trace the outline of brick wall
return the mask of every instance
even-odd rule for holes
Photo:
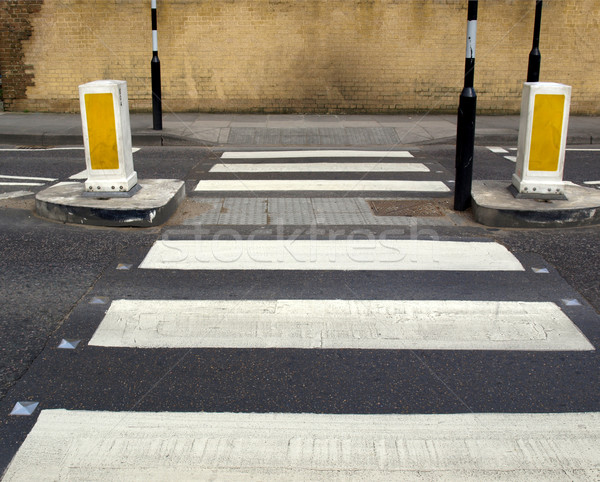
[[[455,113],[463,77],[467,0],[158,0],[158,29],[164,111],[285,112],[336,113],[430,111]],[[78,111],[77,85],[93,80],[113,78],[127,80],[132,110],[150,110],[150,70],[151,48],[150,2],[135,0],[58,0],[1,2],[0,14],[3,36],[0,51],[0,68],[5,80],[5,99],[10,110]],[[480,0],[475,85],[478,95],[478,110],[483,113],[515,113],[519,110],[522,84],[526,76],[528,55],[531,48],[535,0]],[[557,0],[544,3],[541,39],[542,65],[541,80],[566,83],[573,86],[572,114],[600,114],[600,95],[600,0]],[[7,33],[6,24],[14,25]]]

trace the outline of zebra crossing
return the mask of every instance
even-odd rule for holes
[[[196,194],[220,192],[234,193],[239,192],[253,193],[260,192],[294,193],[310,191],[347,194],[359,192],[408,193],[450,193],[451,190],[438,173],[433,173],[429,167],[421,162],[402,161],[414,157],[409,151],[315,150],[311,151],[301,150],[299,151],[255,151],[225,152],[221,155],[220,162],[211,167],[207,178],[200,180],[195,189]],[[301,174],[300,179],[289,179],[290,175]],[[284,160],[287,162],[271,162],[274,160]],[[255,162],[238,162],[252,160]]]
[[[365,480],[414,479],[509,480],[526,477],[535,480],[587,480],[600,477],[600,414],[583,401],[564,408],[578,364],[588,364],[599,338],[598,316],[566,283],[541,257],[512,252],[500,244],[486,239],[440,236],[430,239],[413,238],[381,228],[358,240],[355,230],[313,236],[249,235],[232,232],[227,240],[215,226],[196,240],[196,232],[170,227],[149,246],[127,253],[128,259],[97,282],[87,303],[79,303],[59,335],[85,337],[77,357],[63,357],[58,365],[64,370],[81,370],[82,378],[60,382],[82,396],[75,402],[53,390],[54,399],[42,402],[38,419],[11,462],[2,480],[69,479]]]

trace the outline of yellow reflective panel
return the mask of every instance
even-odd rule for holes
[[[113,103],[113,95],[110,93],[100,93],[98,94],[85,94],[85,101],[91,166],[92,170],[119,169],[119,164],[114,110]]]
[[[552,94],[537,94],[535,98],[534,112],[531,139],[529,166],[529,171],[557,171],[559,162],[564,110],[565,95]]]

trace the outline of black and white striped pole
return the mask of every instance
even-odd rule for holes
[[[152,95],[153,128],[155,130],[162,130],[162,106],[161,89],[160,66],[160,61],[158,57],[157,26],[157,21],[156,0],[151,0],[152,32],[153,56],[151,62],[151,73]]]
[[[539,47],[541,24],[541,20],[543,1],[541,0],[536,0],[535,22],[534,26],[533,45],[532,49],[529,55],[527,82],[539,82],[539,78],[541,62],[541,55]]]
[[[454,210],[463,211],[470,208],[474,149],[476,110],[476,93],[473,86],[474,82],[475,54],[477,22],[477,12],[478,4],[477,0],[468,0],[468,15],[464,86],[460,96],[457,123],[456,160],[455,164],[456,168]]]

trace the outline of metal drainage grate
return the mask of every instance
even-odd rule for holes
[[[445,215],[451,208],[451,200],[441,199],[443,200],[372,200],[367,202],[376,216],[392,216],[415,217],[440,217]]]

